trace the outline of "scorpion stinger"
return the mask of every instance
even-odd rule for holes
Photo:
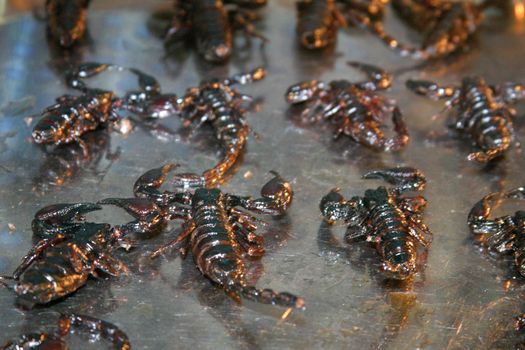
[[[437,101],[441,99],[452,99],[454,100],[458,98],[460,93],[460,89],[450,85],[445,86],[441,86],[436,83],[430,81],[422,80],[412,80],[410,79],[406,81],[406,87],[410,90],[419,95],[425,96]]]
[[[375,66],[359,62],[351,61],[346,63],[352,67],[358,69],[367,75],[370,81],[361,82],[357,82],[353,84],[364,90],[374,91],[379,90],[385,90],[391,87],[392,80],[392,75],[387,72],[386,71]]]
[[[74,67],[66,72],[66,82],[69,87],[83,91],[85,91],[88,89],[85,83],[82,79],[89,78],[97,75],[108,70],[113,69],[123,70],[124,68],[116,65],[94,62],[86,62]]]
[[[373,171],[363,175],[363,179],[381,179],[397,187],[393,189],[398,194],[409,191],[422,191],[426,185],[426,179],[422,172],[417,169],[409,167],[398,167],[389,169]]]

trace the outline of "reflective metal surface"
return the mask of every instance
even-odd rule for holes
[[[525,79],[525,37],[519,25],[496,16],[490,18],[467,53],[446,62],[412,70],[416,63],[399,58],[366,33],[355,30],[340,31],[337,48],[319,53],[300,51],[295,42],[294,2],[273,0],[265,11],[261,29],[272,41],[262,49],[256,39],[225,66],[210,66],[199,61],[192,50],[167,57],[162,44],[145,25],[158,2],[126,1],[135,6],[125,10],[120,1],[94,2],[89,21],[92,42],[73,54],[71,59],[93,60],[137,67],[159,78],[165,92],[181,93],[204,77],[227,75],[266,63],[269,73],[266,80],[240,89],[261,99],[260,112],[249,114],[249,123],[262,139],[250,138],[243,160],[224,189],[235,193],[257,195],[272,168],[294,182],[295,201],[287,216],[271,222],[266,234],[267,254],[252,266],[255,275],[260,274],[258,286],[296,293],[306,298],[307,311],[293,313],[285,320],[280,320],[282,309],[246,302],[239,306],[199,274],[190,258],[182,260],[175,255],[152,262],[142,260],[141,255],[173,237],[168,233],[140,242],[132,252],[118,255],[132,268],[130,277],[92,280],[74,295],[47,308],[24,311],[15,306],[12,292],[0,288],[0,343],[25,332],[51,328],[57,312],[72,311],[94,315],[119,325],[130,337],[135,349],[276,349],[289,348],[422,349],[511,348],[521,337],[513,329],[513,316],[525,311],[523,304],[525,281],[509,272],[510,261],[496,261],[480,253],[469,237],[465,218],[472,205],[489,191],[523,185],[524,154],[513,148],[505,160],[488,170],[466,161],[469,145],[448,135],[443,120],[430,118],[444,106],[410,94],[403,86],[407,78],[427,78],[446,83],[458,82],[463,75],[480,74],[492,83]],[[181,162],[183,171],[202,171],[216,162],[219,145],[209,141],[205,130],[188,139],[178,132],[178,120],[164,121],[174,132],[161,142],[142,127],[126,137],[102,132],[90,135],[93,154],[86,160],[76,148],[47,154],[30,141],[30,116],[51,104],[56,96],[68,92],[60,76],[65,60],[46,44],[44,25],[27,13],[1,18],[0,41],[0,274],[10,274],[33,243],[29,224],[35,212],[44,205],[59,202],[94,201],[107,197],[130,196],[132,183],[144,171],[167,162]],[[425,193],[430,205],[424,218],[435,234],[424,271],[412,284],[401,286],[385,284],[377,271],[379,261],[374,250],[364,243],[348,246],[342,243],[343,227],[327,228],[322,222],[318,208],[319,199],[333,187],[341,187],[346,195],[361,195],[366,188],[380,184],[359,179],[369,169],[398,164],[418,166],[430,180]],[[397,98],[407,120],[412,138],[405,152],[395,155],[376,153],[345,140],[332,141],[330,127],[304,126],[290,118],[282,94],[291,83],[307,79],[362,78],[346,64],[347,60],[367,61],[396,73],[394,85],[388,95]],[[116,224],[130,219],[116,208],[88,217]],[[103,82],[123,91],[133,83],[132,79],[113,74]],[[409,41],[415,38],[393,18],[386,26]],[[524,109],[522,103],[516,121],[519,139],[525,140]],[[74,337],[74,349],[99,348],[100,344],[90,344]],[[246,46],[241,37],[237,45]]]

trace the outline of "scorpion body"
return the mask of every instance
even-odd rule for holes
[[[351,11],[350,16],[351,20],[357,25],[368,29],[391,49],[397,52],[404,57],[423,60],[443,57],[463,48],[468,41],[477,31],[483,19],[483,13],[487,5],[486,3],[477,4],[462,1],[458,2],[445,0],[436,2],[410,0],[406,1],[396,1],[394,6],[403,18],[408,18],[408,24],[425,33],[420,47],[412,47],[403,43],[386,33],[382,23],[372,21],[371,19],[355,11]]]
[[[45,109],[42,113],[41,118],[34,127],[32,135],[35,143],[40,144],[57,146],[74,142],[78,143],[82,148],[86,157],[89,153],[87,146],[81,137],[87,133],[116,121],[120,119],[119,113],[121,109],[148,117],[161,117],[172,112],[175,96],[160,94],[160,87],[154,78],[136,69],[129,69],[113,65],[90,62],[79,65],[67,72],[66,77],[67,85],[72,88],[80,90],[83,94],[77,96],[69,95],[60,96],[56,100],[56,104]],[[112,92],[107,90],[88,88],[83,80],[108,70],[128,70],[138,78],[140,91],[130,92],[123,98],[119,98]]]
[[[468,218],[468,224],[473,235],[492,251],[502,255],[509,254],[514,257],[514,264],[516,268],[521,275],[525,276],[525,211],[519,210],[513,215],[507,215],[490,220],[490,216],[499,199],[514,199],[525,200],[525,187],[519,187],[504,193],[492,193],[486,196],[476,203],[470,212]]]
[[[196,0],[192,1],[175,1],[175,12],[170,27],[165,34],[165,41],[168,46],[191,36],[196,46],[198,52],[206,61],[215,62],[223,62],[231,56],[233,43],[233,31],[239,27],[244,28],[245,32],[250,35],[260,37],[251,23],[256,16],[252,9],[266,5],[266,0],[245,1],[227,0]],[[231,5],[232,9],[225,6]]]
[[[47,0],[45,7],[49,33],[62,47],[70,47],[83,38],[86,32],[87,24],[87,9],[91,0]]]
[[[249,129],[245,119],[245,112],[240,105],[243,101],[250,100],[249,96],[240,94],[232,87],[236,84],[245,84],[263,79],[266,73],[264,69],[258,68],[251,72],[238,74],[223,80],[216,80],[204,81],[197,87],[189,88],[178,104],[177,109],[180,113],[185,127],[197,128],[206,123],[210,124],[214,131],[216,139],[220,141],[224,152],[222,160],[213,168],[204,172],[202,177],[192,180],[191,186],[213,186],[219,183],[226,173],[235,163],[244,148]]]
[[[188,190],[186,184],[197,176],[190,174],[175,174],[176,192],[158,190],[175,165],[169,164],[160,168],[150,170],[138,179],[134,188],[135,196],[150,200],[160,208],[163,220],[184,219],[183,231],[172,241],[161,247],[151,254],[152,258],[158,257],[169,249],[177,247],[184,251],[189,247],[196,265],[203,275],[223,288],[230,295],[236,299],[244,298],[261,303],[278,305],[300,309],[304,307],[303,299],[288,293],[277,293],[269,289],[262,290],[247,284],[243,257],[248,256],[253,258],[260,257],[265,253],[262,244],[263,238],[256,233],[257,225],[263,222],[239,208],[247,209],[252,212],[270,215],[282,215],[291,203],[293,195],[290,185],[277,174],[261,190],[262,198],[241,197],[225,193],[216,188],[210,189],[200,186],[193,191]],[[99,203],[103,204],[121,205],[130,199],[109,198]],[[143,220],[135,224],[149,226],[148,211],[144,210]]]
[[[108,322],[84,315],[74,314],[63,314],[58,321],[57,330],[53,333],[33,333],[21,335],[18,339],[8,342],[0,347],[1,350],[18,350],[22,349],[26,350],[37,349],[62,350],[68,350],[69,347],[63,338],[74,331],[78,330],[95,335],[111,342],[115,350],[131,350],[131,345],[127,336],[124,332],[114,325]]]
[[[451,86],[440,86],[432,82],[407,80],[407,87],[416,93],[436,100],[447,99],[447,109],[456,107],[456,116],[450,125],[461,134],[468,136],[479,150],[470,154],[467,159],[485,163],[500,157],[509,149],[515,137],[515,133],[512,120],[516,113],[510,106],[525,97],[523,84],[508,83],[497,86],[488,85],[481,77],[468,77],[463,79],[461,86],[457,87]]]
[[[421,243],[427,249],[429,242],[426,237],[431,235],[429,229],[421,220],[420,215],[426,204],[425,198],[421,196],[411,197],[403,197],[399,195],[404,192],[414,190],[418,191],[424,188],[426,181],[424,177],[418,170],[411,168],[396,168],[379,171],[374,171],[364,175],[365,179],[380,178],[398,186],[390,190],[381,186],[374,190],[366,190],[364,197],[355,197],[346,201],[338,189],[334,189],[321,200],[320,209],[326,220],[330,223],[341,220],[348,224],[346,239],[351,240],[361,237],[365,237],[367,241],[375,243],[377,250],[383,259],[382,270],[388,278],[403,280],[409,278],[417,271],[418,253],[418,247]]]
[[[36,213],[32,225],[34,235],[40,240],[23,259],[21,263],[12,276],[0,278],[1,283],[15,292],[21,305],[31,308],[36,304],[46,304],[52,301],[60,299],[74,292],[85,285],[90,276],[96,276],[98,270],[113,276],[125,275],[128,270],[126,266],[111,255],[111,251],[115,248],[123,247],[128,248],[129,244],[124,237],[130,229],[138,231],[132,224],[112,227],[108,224],[75,221],[75,219],[86,213],[101,209],[101,205],[90,203],[77,203],[73,204],[58,204],[47,206]],[[131,214],[140,219],[141,215],[137,208],[144,207],[143,200],[135,199],[121,205]]]
[[[312,120],[323,119],[330,119],[339,125],[335,134],[336,138],[342,134],[349,136],[354,141],[372,148],[385,151],[397,151],[403,148],[409,141],[408,132],[399,109],[392,106],[393,102],[379,95],[376,91],[387,89],[391,84],[391,76],[381,69],[361,63],[351,62],[349,64],[364,71],[370,77],[369,81],[352,83],[346,80],[332,81],[328,84],[315,80],[292,85],[288,90],[285,96],[286,101],[291,104],[308,105],[303,111],[303,116],[309,116]],[[382,121],[391,113],[396,137],[386,138],[381,128]]]

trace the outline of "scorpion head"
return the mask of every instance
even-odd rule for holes
[[[41,118],[34,128],[32,134],[34,141],[38,144],[49,144],[56,143],[60,138],[62,133],[62,129],[58,120],[51,115],[48,114]]]

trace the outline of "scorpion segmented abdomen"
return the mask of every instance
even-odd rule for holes
[[[69,248],[64,244],[48,249],[42,257],[34,262],[22,275],[15,288],[16,294],[22,299],[35,304],[44,304],[62,297],[73,292],[85,284],[89,274],[84,271],[79,272],[71,265]]]
[[[191,241],[193,258],[202,273],[215,282],[223,285],[231,283],[232,280],[242,278],[244,271],[244,267],[239,250],[239,248],[234,240],[234,233],[228,221],[223,197],[219,190],[214,190],[198,189],[195,193],[193,200],[196,203],[193,208],[192,215],[195,225],[195,229],[192,234]]]
[[[211,0],[194,0],[191,9],[191,19],[193,31],[196,39],[197,48],[200,54],[208,61],[217,62],[223,61],[230,57],[232,49],[232,30],[228,20],[228,14],[221,1]]]
[[[374,224],[374,230],[378,238],[378,249],[384,260],[383,269],[388,276],[397,279],[406,279],[416,271],[417,246],[414,238],[410,235],[405,216],[400,209],[390,204],[384,204],[371,209],[371,220]]]

